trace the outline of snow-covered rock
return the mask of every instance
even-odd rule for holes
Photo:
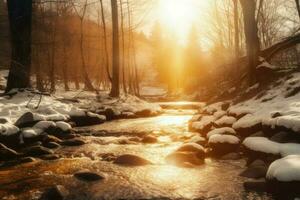
[[[218,127],[230,127],[238,120],[234,117],[230,116],[224,116],[214,122],[214,124]]]
[[[33,138],[39,136],[42,132],[43,134],[43,129],[35,128],[26,128],[22,130],[21,135],[23,138]]]
[[[3,136],[8,136],[13,135],[19,132],[19,128],[12,124],[7,123],[5,124],[0,124],[0,135]]]
[[[291,155],[300,155],[300,144],[294,143],[280,143],[274,142],[264,137],[247,137],[243,142],[244,147],[245,147],[249,150],[255,152],[259,152],[267,154],[279,155],[283,157]]]
[[[214,134],[216,135],[212,135],[209,139],[208,144],[211,149],[211,152],[212,156],[218,156],[216,157],[222,156],[229,153],[234,152],[239,148],[240,144],[240,139],[235,136],[230,135],[226,135]]]
[[[236,135],[236,131],[233,129],[228,127],[224,127],[222,128],[218,128],[213,130],[209,132],[208,131],[207,138],[211,138],[210,137],[217,134],[222,135]]]
[[[278,181],[287,182],[296,181],[300,181],[300,155],[291,155],[275,161],[270,165],[270,166],[267,173],[267,179],[271,180],[275,179]]]
[[[243,141],[243,145],[248,149],[252,150],[253,151],[265,153],[270,154],[279,155],[280,153],[279,143],[274,142],[269,140],[268,138],[262,137],[248,137]]]
[[[210,144],[225,143],[234,144],[238,144],[240,143],[240,139],[235,136],[231,135],[223,135],[219,134],[216,134],[212,135],[209,139],[208,143]]]
[[[215,120],[215,117],[213,116],[203,116],[200,121],[194,122],[192,124],[192,129],[193,129],[202,133],[203,131],[203,133],[207,132],[211,128],[212,124]]]
[[[68,131],[72,129],[72,126],[68,123],[61,121],[55,123],[56,127],[62,130],[63,131]]]
[[[54,122],[50,121],[41,121],[39,122],[32,127],[34,128],[44,130],[48,129],[50,127],[55,127],[56,125]]]

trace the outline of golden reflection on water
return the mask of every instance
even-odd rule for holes
[[[178,116],[174,115],[176,116],[164,116],[155,118],[153,122],[158,125],[162,125],[164,126],[168,125],[181,126],[185,125],[189,120],[192,117],[190,116]]]

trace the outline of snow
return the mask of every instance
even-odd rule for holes
[[[277,66],[272,65],[269,63],[263,58],[259,61],[263,62],[255,68],[259,69],[262,68],[267,68],[273,70],[279,69],[279,67]]]
[[[208,112],[206,113],[212,114],[218,111],[222,111],[222,108],[223,102],[219,102],[217,103],[211,104],[207,106],[204,108],[203,107],[203,111]]]
[[[241,119],[234,123],[232,127],[235,129],[246,128],[255,126],[256,124],[261,123],[261,119],[256,117],[255,115],[251,114],[247,114],[247,115],[241,118]]]
[[[96,96],[96,94],[91,92],[84,92],[80,93],[72,91],[68,92],[58,90],[57,94],[49,95],[43,95],[39,105],[40,95],[35,93],[38,91],[31,91],[27,90],[23,91],[13,90],[10,93],[15,95],[9,96],[0,96],[0,116],[8,119],[9,123],[5,125],[0,125],[0,131],[2,135],[8,135],[15,134],[18,130],[13,124],[24,114],[28,112],[33,113],[33,121],[67,121],[74,116],[84,116],[97,117],[101,119],[106,120],[105,116],[95,113],[98,111],[102,111],[106,108],[112,108],[116,114],[129,113],[134,113],[147,110],[149,113],[154,115],[163,112],[159,104],[149,103],[131,95],[122,96],[118,99],[110,98],[107,91]],[[36,126],[43,126],[38,129],[44,129],[44,126],[49,125],[50,122],[43,122]],[[62,127],[67,129],[67,126]]]
[[[224,116],[219,119],[215,121],[215,124],[219,126],[226,125],[230,125],[234,124],[237,120],[236,118],[229,116]]]
[[[5,124],[0,124],[0,135],[4,136],[8,136],[13,135],[19,132],[19,128],[11,124],[7,123]]]
[[[195,129],[200,130],[204,128],[208,125],[212,123],[213,121],[214,123],[215,117],[213,116],[203,116],[200,121],[194,122],[192,123],[192,127]]]
[[[280,156],[285,157],[291,155],[300,155],[300,144],[292,143],[280,143],[274,142],[264,137],[249,137],[244,140],[243,145],[247,148],[256,151],[271,154],[278,155],[282,155]]]
[[[61,121],[55,123],[56,127],[60,128],[62,131],[68,131],[72,129],[72,126],[69,124],[65,122]]]
[[[49,128],[50,127],[54,127],[56,126],[54,122],[50,121],[41,121],[39,122],[33,126],[33,128],[45,130]]]
[[[262,137],[248,137],[243,141],[243,145],[247,148],[255,151],[260,152],[266,153],[273,154],[277,155],[280,154],[280,150],[279,143],[274,142],[269,140],[268,138]]]
[[[256,84],[250,87],[246,90],[246,93],[248,93],[258,88],[259,88],[260,85],[258,84],[260,83],[256,83]]]
[[[43,129],[35,128],[26,128],[24,129],[23,129],[21,133],[21,137],[26,138],[32,138],[38,136],[42,133],[43,133]]]
[[[284,77],[279,80],[272,86],[258,96],[258,95],[246,101],[242,102],[230,107],[228,111],[231,115],[238,115],[246,113],[248,114],[233,124],[233,129],[240,128],[247,128],[259,123],[275,128],[276,126],[283,127],[298,132],[300,131],[300,93],[295,92],[294,96],[287,94],[290,94],[297,90],[300,86],[300,73],[293,73],[288,79]],[[281,116],[276,117],[272,117],[276,113],[280,113]]]
[[[216,134],[209,137],[209,141],[208,142],[209,144],[224,143],[234,144],[238,144],[240,143],[240,139],[235,136],[231,135],[224,135]]]
[[[227,112],[222,110],[220,111],[218,111],[214,113],[215,118],[218,119],[222,117],[227,114]]]
[[[300,155],[291,155],[275,161],[274,161],[270,166],[267,172],[267,176],[266,174],[267,179],[272,180],[277,180],[283,182],[300,181]]]
[[[236,131],[234,129],[227,127],[223,127],[225,128],[221,128],[215,129],[211,131],[207,134],[207,138],[211,138],[210,137],[217,134],[222,135],[229,134],[236,135]]]

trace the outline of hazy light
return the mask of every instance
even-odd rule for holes
[[[165,30],[170,34],[177,37],[180,43],[185,43],[190,30],[193,25],[198,23],[201,19],[201,13],[206,9],[208,4],[206,0],[160,0],[158,6],[156,13],[158,14],[158,20],[162,25]]]

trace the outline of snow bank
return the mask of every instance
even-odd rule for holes
[[[287,78],[287,76],[277,81],[274,85],[270,86],[268,90],[263,91],[256,96],[248,100],[230,107],[228,111],[231,115],[238,116],[246,113],[248,114],[233,124],[233,129],[242,128],[247,128],[259,123],[268,126],[275,128],[278,126],[287,128],[296,132],[300,132],[300,95],[299,91],[300,85],[300,73],[294,73]],[[273,114],[278,113],[277,116]]]
[[[300,155],[292,155],[281,159],[274,161],[270,166],[267,172],[267,176],[266,174],[267,179],[272,180],[276,180],[284,182],[299,181],[300,181]]]
[[[13,134],[18,131],[13,125],[22,115],[29,112],[33,114],[33,121],[44,121],[38,124],[35,128],[44,130],[45,126],[54,125],[47,121],[66,121],[73,117],[79,117],[83,116],[96,117],[105,121],[106,119],[104,115],[97,114],[97,111],[107,108],[111,108],[119,115],[123,113],[134,114],[139,112],[144,113],[148,113],[151,115],[162,113],[161,107],[156,104],[149,103],[133,96],[123,96],[119,99],[110,98],[106,92],[98,96],[94,93],[90,92],[83,92],[79,94],[78,92],[59,92],[54,95],[43,95],[39,105],[40,95],[28,90],[22,91],[14,90],[10,92],[15,95],[0,97],[0,116],[9,119],[11,125],[0,125],[0,133],[3,135]],[[71,128],[65,124],[59,123],[62,129],[66,130]]]
[[[224,135],[216,134],[209,137],[209,141],[208,142],[209,144],[224,143],[234,144],[238,144],[240,143],[240,139],[235,136],[231,135]]]

